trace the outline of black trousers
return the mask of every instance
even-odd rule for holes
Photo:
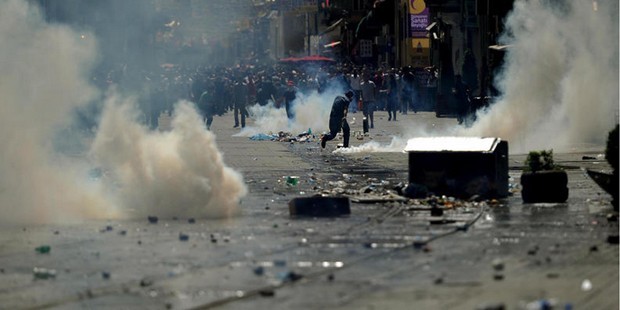
[[[346,119],[342,119],[342,120],[337,122],[335,121],[332,122],[330,119],[330,132],[322,138],[326,141],[329,141],[335,138],[342,128],[343,134],[343,147],[349,147],[350,131],[350,127]]]
[[[239,126],[239,113],[241,116],[241,126],[244,127],[245,127],[246,122],[246,118],[248,115],[248,113],[245,107],[246,106],[243,106],[239,107],[235,105],[234,110],[234,115],[235,127]]]

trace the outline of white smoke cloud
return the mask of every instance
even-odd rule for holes
[[[608,133],[618,121],[619,88],[618,69],[618,0],[595,1],[596,6],[590,1],[561,1],[517,0],[506,22],[506,30],[501,43],[511,45],[506,56],[504,71],[499,74],[498,85],[503,95],[487,112],[479,112],[478,121],[470,128],[459,126],[448,128],[424,128],[415,125],[404,127],[404,137],[437,136],[464,136],[499,137],[509,142],[511,153],[524,153],[534,149],[553,149],[560,152],[589,148],[599,149],[604,147]],[[385,152],[394,151],[394,141],[389,145],[378,145],[373,142],[339,152]]]
[[[296,117],[291,121],[288,120],[284,107],[276,108],[272,102],[265,106],[254,105],[248,108],[254,121],[253,126],[248,126],[235,136],[249,137],[259,133],[277,133],[281,131],[288,132],[295,134],[301,133],[311,129],[313,133],[318,134],[324,131],[328,131],[329,116],[332,104],[337,95],[343,96],[343,90],[335,88],[328,88],[328,90],[320,94],[316,91],[312,91],[308,94],[300,92],[297,93],[297,97],[293,104],[293,111]]]
[[[510,142],[512,152],[526,152],[532,149],[553,149],[563,151],[586,146],[603,146],[608,132],[618,120],[618,2],[614,0],[598,1],[598,10],[594,9],[591,1],[531,1],[516,1],[512,12],[506,22],[507,33],[504,37],[504,44],[510,44],[507,55],[505,70],[499,85],[504,97],[492,107],[488,114],[479,115],[479,120],[472,128],[462,131],[464,135],[498,136]]]
[[[40,223],[78,221],[85,219],[105,219],[128,218],[150,214],[165,217],[169,216],[222,217],[237,213],[236,206],[246,191],[240,175],[225,166],[211,133],[207,132],[198,115],[188,103],[178,103],[173,123],[173,130],[168,133],[150,132],[134,120],[130,101],[109,95],[100,127],[91,150],[92,159],[85,156],[70,157],[58,151],[55,142],[61,132],[70,126],[75,109],[86,106],[98,98],[98,91],[89,84],[89,75],[98,58],[97,47],[92,35],[84,35],[65,26],[47,24],[36,7],[32,7],[24,0],[0,0],[0,64],[2,71],[0,78],[0,173],[0,222],[4,224],[30,222]],[[105,173],[105,177],[98,179],[89,178],[89,172],[94,168],[93,159]]]
[[[112,96],[106,104],[98,134],[92,146],[91,153],[103,171],[109,172],[109,177],[103,179],[107,190],[131,217],[143,217],[149,215],[156,215],[164,217],[183,216],[219,218],[236,215],[239,201],[247,192],[240,174],[224,165],[222,156],[217,147],[214,134],[207,130],[200,116],[191,102],[181,102],[176,104],[170,132],[154,132],[135,122],[137,111],[130,101],[120,102]]]
[[[9,0],[0,2],[0,40],[2,44],[0,51],[0,64],[2,71],[0,78],[0,144],[2,148],[0,159],[0,221],[31,221],[44,222],[50,220],[103,216],[102,207],[104,202],[93,187],[78,182],[79,167],[67,167],[67,161],[54,155],[52,143],[54,133],[60,128],[69,124],[72,110],[88,102],[95,94],[95,90],[88,85],[86,75],[96,56],[94,41],[80,40],[77,34],[64,27],[46,25],[36,9],[28,6],[25,1]]]

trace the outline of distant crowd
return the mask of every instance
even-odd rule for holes
[[[157,127],[157,119],[163,113],[170,113],[175,102],[182,99],[194,102],[206,118],[231,112],[235,115],[235,127],[244,127],[247,114],[246,107],[256,104],[264,106],[272,102],[275,107],[285,109],[289,118],[294,121],[293,104],[298,91],[307,94],[313,91],[321,93],[330,88],[341,90],[353,90],[355,94],[349,111],[354,113],[360,110],[372,120],[373,111],[388,111],[390,120],[397,120],[397,113],[406,114],[410,111],[416,111],[433,107],[437,83],[437,71],[433,68],[418,69],[408,67],[387,69],[322,62],[324,63],[288,64],[277,64],[269,66],[251,66],[215,67],[200,66],[192,68],[167,64],[162,65],[156,72],[141,72],[132,77],[124,67],[109,71],[106,75],[97,79],[100,84],[125,84],[132,83],[141,88],[143,95],[141,106],[147,124],[154,128]],[[425,70],[421,76],[416,70]]]

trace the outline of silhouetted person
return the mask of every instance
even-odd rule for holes
[[[361,83],[361,94],[363,105],[363,115],[369,120],[370,128],[374,128],[374,112],[376,109],[376,105],[377,93],[378,93],[376,84],[367,76],[366,80]]]
[[[246,108],[248,100],[248,87],[246,83],[240,78],[236,80],[233,86],[233,97],[234,119],[235,124],[233,128],[238,128],[240,123],[243,129],[246,124],[246,117],[249,115]],[[241,122],[239,122],[239,113],[241,117]]]
[[[201,95],[198,101],[198,106],[203,115],[203,116],[206,121],[206,125],[208,130],[210,130],[211,125],[213,121],[213,117],[216,112],[216,109],[214,101],[214,97],[210,89],[206,89]]]
[[[337,96],[334,100],[330,114],[329,125],[330,132],[321,138],[321,147],[325,149],[326,142],[331,140],[335,138],[342,128],[343,134],[343,147],[349,147],[350,129],[349,125],[346,119],[347,114],[350,102],[354,96],[354,92],[352,90],[348,90],[345,94],[345,96]]]
[[[294,114],[292,110],[293,101],[295,100],[297,93],[297,89],[294,85],[294,81],[288,81],[287,84],[287,89],[284,91],[283,96],[285,109],[288,119],[291,120],[294,118]]]
[[[455,82],[453,90],[453,93],[456,99],[456,103],[457,117],[459,124],[463,123],[468,113],[469,113],[470,107],[469,89],[466,83],[463,82],[461,75],[455,75]]]

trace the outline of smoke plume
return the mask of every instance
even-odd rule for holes
[[[567,151],[577,148],[594,146],[603,147],[608,132],[618,121],[618,2],[614,0],[596,1],[552,1],[530,0],[515,2],[514,9],[507,19],[503,44],[509,44],[505,68],[498,83],[503,96],[487,114],[478,115],[479,119],[471,128],[462,132],[467,135],[496,136],[511,142],[511,152],[526,152],[532,149],[550,149]]]
[[[62,136],[71,125],[76,109],[83,108],[100,99],[100,93],[89,82],[89,75],[99,59],[95,37],[59,24],[46,24],[37,8],[22,0],[0,1],[0,63],[3,69],[0,79],[0,142],[2,149],[0,159],[0,223],[36,222],[40,223],[78,221],[86,219],[111,219],[140,217],[149,214],[163,216],[225,217],[237,213],[236,206],[246,191],[240,175],[224,165],[212,134],[208,132],[191,104],[185,102],[177,103],[171,131],[163,133],[150,131],[136,121],[135,102],[110,93],[106,95],[103,114],[91,147],[87,143],[82,149],[90,149],[90,153],[76,154],[62,149],[59,145],[76,144],[75,135]],[[93,177],[94,170],[103,172],[101,177]]]

